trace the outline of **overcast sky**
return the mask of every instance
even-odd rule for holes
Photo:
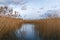
[[[23,17],[29,18],[27,17],[28,15],[29,17],[30,18],[36,18],[34,17],[38,18],[40,15],[44,14],[47,10],[55,9],[59,9],[60,7],[60,0],[0,0],[0,4],[3,5],[1,4],[5,5],[9,5],[15,9],[15,10],[19,11],[21,15],[25,15]],[[33,15],[34,15],[34,16],[33,17]]]

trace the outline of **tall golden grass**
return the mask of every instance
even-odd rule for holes
[[[0,38],[4,36],[6,34],[8,34],[16,30],[17,29],[21,28],[21,26],[23,23],[22,19],[11,18],[7,17],[0,17]]]
[[[46,19],[36,20],[28,20],[24,22],[27,23],[31,23],[35,24],[35,30],[39,35],[41,37],[45,39],[43,40],[60,40],[60,18],[48,18],[50,19]]]
[[[21,25],[25,23],[34,24],[35,24],[35,31],[38,32],[39,32],[39,36],[42,36],[44,38],[48,37],[49,38],[54,38],[52,37],[59,39],[60,37],[60,18],[52,18],[46,19],[34,20],[26,20],[13,18],[5,17],[0,17],[0,38],[4,36],[4,35],[12,32],[16,30],[17,29],[21,28]]]

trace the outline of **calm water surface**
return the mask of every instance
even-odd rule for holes
[[[21,29],[19,29],[16,33],[17,37],[22,40],[41,40],[39,38],[35,33],[34,28],[34,24],[23,24]]]

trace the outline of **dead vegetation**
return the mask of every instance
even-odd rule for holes
[[[14,30],[21,28],[21,25],[25,23],[26,24],[27,23],[31,24],[35,24],[35,29],[36,33],[40,34],[38,35],[44,38],[50,38],[50,39],[53,38],[57,39],[58,40],[60,37],[60,19],[58,18],[54,18],[46,19],[34,20],[26,20],[13,18],[7,17],[0,17],[0,38],[2,38],[6,35],[7,37],[7,34],[12,35],[11,33],[16,31]],[[48,39],[47,39],[47,40],[48,40]]]
[[[39,34],[39,36],[40,36],[45,39],[44,40],[46,39],[46,40],[48,40],[48,39],[50,40],[50,39],[59,40],[60,39],[60,18],[49,18],[49,19],[40,19],[40,20],[23,20],[23,19],[18,19],[18,18],[5,17],[5,16],[2,17],[2,16],[0,16],[0,38],[5,38],[6,37],[6,38],[11,38],[7,36],[11,36],[13,39],[14,35],[13,34],[14,34],[15,31],[20,28],[21,28],[21,26],[22,24],[26,24],[27,22],[28,24],[35,24],[35,30],[37,34]],[[13,36],[12,35],[13,35]],[[15,38],[14,39],[15,39]],[[5,40],[5,39],[4,40]]]
[[[12,32],[15,32],[15,30],[21,28],[21,26],[23,23],[22,19],[11,18],[7,17],[0,17],[0,38],[4,37],[5,35],[8,36],[7,34],[11,35]]]
[[[35,30],[38,35],[39,33],[39,36],[43,38],[45,40],[60,40],[60,18],[48,18],[50,19],[46,19],[36,20],[25,20],[25,23],[28,23],[35,24]]]

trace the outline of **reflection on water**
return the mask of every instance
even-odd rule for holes
[[[22,40],[37,40],[37,39],[34,29],[34,24],[23,24],[21,29],[19,29],[16,33],[17,37]]]

